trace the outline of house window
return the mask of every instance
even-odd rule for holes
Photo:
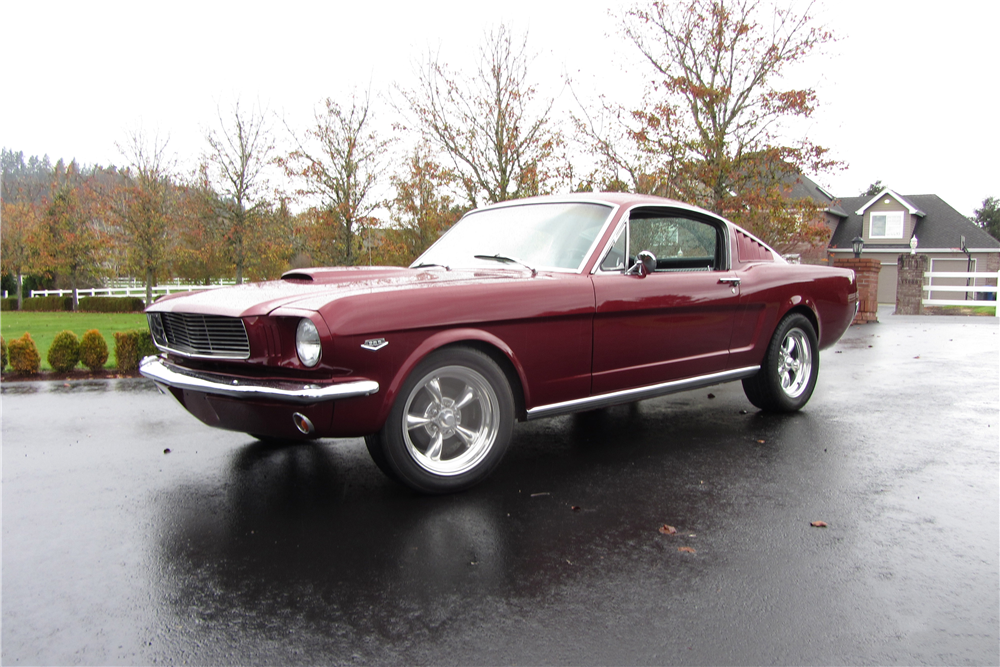
[[[870,224],[869,237],[873,239],[899,239],[903,238],[904,225],[903,211],[894,211],[896,212],[872,213],[870,219]]]

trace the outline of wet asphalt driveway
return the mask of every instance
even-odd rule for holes
[[[902,318],[882,311],[880,324],[852,328],[838,346],[824,353],[818,389],[803,413],[784,417],[762,416],[746,401],[738,383],[598,412],[519,425],[509,455],[493,478],[470,492],[440,499],[415,496],[381,476],[359,439],[277,448],[204,426],[142,380],[4,384],[2,403],[2,660],[4,664],[842,664],[999,664],[1000,586],[1000,326],[995,318]],[[677,528],[676,536],[658,532],[664,523]]]

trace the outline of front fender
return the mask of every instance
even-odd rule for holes
[[[402,363],[384,390],[383,401],[378,417],[381,424],[385,422],[402,386],[418,364],[430,354],[439,349],[449,346],[472,342],[488,345],[496,349],[506,357],[517,374],[526,403],[530,404],[529,387],[524,369],[508,344],[492,333],[477,328],[457,328],[438,332],[425,339],[413,349]]]

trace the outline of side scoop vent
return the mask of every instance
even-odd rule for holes
[[[282,280],[291,280],[300,281],[313,282],[313,278],[310,274],[295,272],[289,272],[282,275]]]

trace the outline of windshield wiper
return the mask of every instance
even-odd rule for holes
[[[482,255],[478,254],[474,255],[474,259],[495,261],[506,264],[517,264],[531,271],[532,276],[537,275],[537,270],[525,263],[517,259],[499,254],[489,255]]]
[[[412,265],[408,268],[415,269],[434,267],[442,267],[447,271],[451,271],[451,267],[447,265],[438,263],[428,262]]]

